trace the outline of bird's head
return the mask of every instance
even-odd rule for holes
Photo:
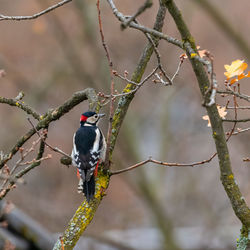
[[[99,119],[103,117],[106,114],[98,114],[92,111],[87,111],[89,112],[86,112],[81,115],[80,122],[81,125],[89,124],[90,125],[96,125],[98,123]]]

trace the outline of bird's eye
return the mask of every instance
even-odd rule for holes
[[[93,116],[96,118],[98,118],[98,115]]]

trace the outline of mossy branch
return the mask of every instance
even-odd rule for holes
[[[0,161],[0,170],[4,165],[4,164],[12,158],[18,151],[21,146],[33,136],[36,132],[36,130],[39,131],[40,129],[48,127],[50,123],[56,120],[57,120],[72,109],[77,105],[85,100],[89,100],[89,105],[90,109],[94,110],[98,104],[98,98],[96,94],[94,89],[90,88],[86,88],[88,89],[74,93],[72,97],[60,106],[56,108],[49,111],[43,115],[39,117],[39,121],[37,125],[36,124],[36,129],[33,128],[29,130],[26,134],[21,137],[12,148],[5,158]],[[4,98],[1,98],[2,102],[8,104],[12,106],[16,106],[22,108],[27,114],[31,114],[31,110],[33,113],[34,111],[26,105],[24,109],[24,104],[20,105],[14,105],[13,100]]]
[[[63,249],[68,250],[73,249],[82,234],[92,220],[100,203],[102,199],[105,194],[105,190],[108,188],[109,180],[109,174],[99,170],[96,180],[96,188],[95,197],[89,203],[84,200],[75,213],[73,217],[70,221],[64,233],[57,241],[53,249],[54,250],[59,250]]]
[[[244,225],[248,228],[250,228],[250,210],[247,205],[245,201],[235,180],[234,175],[232,171],[230,159],[224,130],[222,124],[222,120],[219,115],[216,105],[215,104],[210,107],[206,107],[209,118],[211,122],[212,132],[213,137],[215,142],[219,160],[220,169],[221,177],[221,181],[228,196],[230,200],[235,213],[242,223]],[[184,47],[191,63],[200,87],[201,93],[204,99],[206,91],[209,87],[209,80],[207,74],[201,61],[196,58],[191,56],[190,51],[190,46],[197,53],[195,41],[191,35],[189,30],[182,17],[181,13],[175,4],[173,0],[164,0],[163,2],[168,9],[169,12],[173,18],[180,33],[184,42]]]
[[[27,113],[28,114],[33,116],[36,120],[40,120],[40,114],[37,112],[32,108],[19,99],[15,98],[10,98],[0,97],[0,103],[7,104],[11,106],[17,107],[21,109]]]

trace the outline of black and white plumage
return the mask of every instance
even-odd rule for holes
[[[73,148],[71,156],[73,165],[77,167],[79,172],[80,179],[78,187],[78,191],[84,193],[88,202],[94,197],[95,191],[95,176],[97,173],[98,164],[105,161],[106,145],[105,139],[101,130],[97,126],[99,119],[105,114],[97,114],[91,111],[87,111],[81,115],[80,123],[81,125],[74,135],[73,140]]]

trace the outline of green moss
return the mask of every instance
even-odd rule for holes
[[[109,183],[110,176],[106,172],[106,175],[102,170],[98,172],[98,175],[96,179],[96,191],[94,199],[89,202],[89,204],[85,199],[83,202],[79,207],[75,213],[68,226],[62,238],[61,239],[62,240],[64,245],[64,249],[73,249],[73,248],[76,244],[78,240],[87,227],[91,222],[98,207],[102,199],[105,195],[106,194],[105,192],[108,187]],[[54,248],[54,250],[58,249],[59,250],[61,245],[60,242],[60,238]]]

